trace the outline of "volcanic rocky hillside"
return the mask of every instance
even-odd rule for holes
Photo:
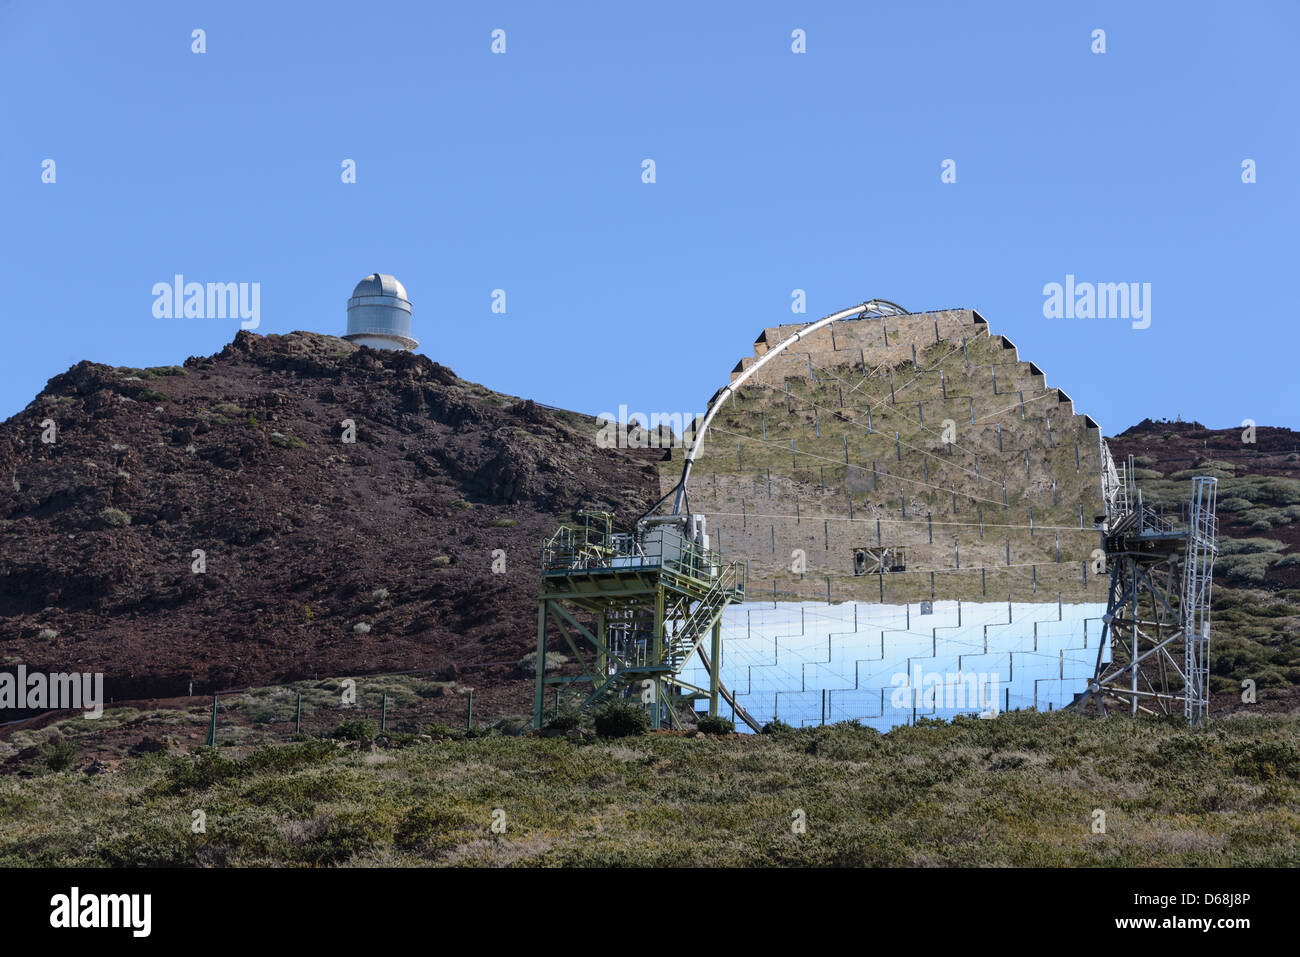
[[[25,410],[0,425],[0,655],[34,670],[103,670],[111,696],[182,695],[192,680],[196,692],[315,676],[480,666],[474,681],[504,680],[535,641],[537,565],[542,539],[581,505],[605,507],[625,526],[658,497],[657,452],[597,449],[593,419],[494,393],[419,355],[359,348],[339,338],[303,332],[265,337],[241,331],[221,353],[173,367],[139,370],[82,362],[55,378]],[[496,549],[504,550],[505,574],[492,573]],[[345,444],[343,422],[355,422],[355,443]]]
[[[1168,507],[1189,500],[1193,475],[1210,475],[1218,478],[1218,516],[1224,548],[1216,565],[1216,583],[1241,585],[1248,584],[1271,590],[1300,587],[1300,433],[1284,428],[1260,427],[1254,430],[1253,442],[1243,442],[1244,428],[1211,430],[1196,422],[1158,422],[1147,419],[1108,442],[1118,465],[1133,455],[1138,482],[1147,501],[1162,502]]]

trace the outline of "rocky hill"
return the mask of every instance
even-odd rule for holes
[[[597,449],[592,419],[491,392],[423,356],[361,349],[339,338],[302,332],[270,337],[241,332],[219,354],[154,369],[113,368],[85,360],[54,379],[26,409],[0,425],[0,651],[6,663],[47,671],[104,671],[108,694],[118,698],[194,692],[333,674],[477,667],[476,684],[519,680],[512,666],[535,642],[537,560],[542,539],[577,506],[594,503],[628,523],[657,498],[656,452]]]
[[[1249,433],[1243,428],[1213,430],[1195,422],[1159,422],[1147,419],[1108,442],[1118,464],[1133,456],[1139,483],[1148,499],[1172,505],[1188,500],[1192,475],[1210,475],[1218,478],[1218,513],[1221,537],[1227,542],[1216,570],[1216,582],[1224,584],[1249,584],[1271,589],[1300,587],[1300,482],[1300,433],[1285,428],[1259,427]]]

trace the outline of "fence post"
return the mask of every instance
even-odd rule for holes
[[[466,727],[467,731],[472,728],[472,713],[473,691],[471,688],[468,693]]]
[[[215,747],[216,722],[217,708],[217,696],[214,692],[213,699],[212,708],[209,731],[205,742],[206,746]]]
[[[295,723],[295,734],[301,733],[301,724],[302,696],[300,691],[297,695],[297,699]]]
[[[387,695],[384,693],[381,698],[381,719],[380,728],[381,732],[386,730]]]

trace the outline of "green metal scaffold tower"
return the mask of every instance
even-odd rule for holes
[[[702,534],[687,535],[683,518],[652,519],[635,534],[613,533],[610,513],[586,510],[577,513],[578,523],[561,526],[544,545],[541,564],[534,716],[534,726],[541,728],[547,687],[581,688],[584,694],[579,713],[620,697],[648,708],[653,728],[682,726],[676,706],[707,698],[710,715],[717,716],[719,696],[735,705],[734,698],[721,683],[721,617],[727,606],[744,600],[746,565],[740,561],[724,563],[716,552],[710,551]],[[546,674],[547,632],[557,632],[580,667],[578,675]],[[679,677],[685,664],[696,654],[709,677],[707,689],[689,684]],[[753,725],[747,714],[737,706],[737,717]]]

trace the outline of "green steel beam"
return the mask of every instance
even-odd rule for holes
[[[538,620],[538,635],[536,665],[536,679],[534,707],[534,727],[540,731],[542,724],[544,697],[545,662],[546,629],[548,602],[542,599],[539,603]]]
[[[719,617],[714,623],[711,632],[711,645],[709,659],[709,716],[716,718],[718,714],[718,689],[720,680],[721,658],[722,653],[721,644],[721,622]]]

